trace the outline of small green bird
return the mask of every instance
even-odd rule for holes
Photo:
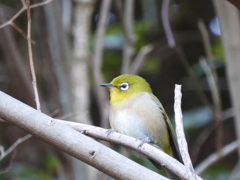
[[[112,80],[111,83],[103,84],[99,85],[109,89],[110,93],[110,103],[111,107],[109,121],[110,119],[110,126],[116,131],[123,134],[138,138],[145,142],[157,145],[161,150],[177,159],[182,163],[182,159],[176,141],[176,137],[171,123],[162,105],[156,96],[153,95],[150,85],[148,84],[146,80],[139,76],[133,75],[125,74],[117,77]],[[154,166],[156,164],[153,162]]]

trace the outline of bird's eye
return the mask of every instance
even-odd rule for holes
[[[120,85],[120,89],[123,91],[124,91],[128,90],[129,86],[129,84],[127,83],[123,83]]]

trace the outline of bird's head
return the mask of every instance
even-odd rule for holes
[[[106,87],[109,89],[110,93],[111,101],[111,105],[113,105],[129,99],[132,95],[143,92],[148,92],[152,93],[151,87],[150,86],[147,82],[146,80],[139,76],[127,74],[123,74],[125,75],[121,75],[115,78],[109,83],[104,84],[100,84],[100,86]]]

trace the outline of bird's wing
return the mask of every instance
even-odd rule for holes
[[[182,158],[179,150],[178,144],[176,139],[176,135],[173,127],[171,122],[166,113],[162,105],[158,99],[157,97],[153,96],[152,97],[153,99],[157,104],[159,108],[163,113],[162,114],[164,115],[164,119],[166,123],[169,135],[170,141],[169,139],[170,143],[174,157],[180,161],[181,162],[182,162]]]

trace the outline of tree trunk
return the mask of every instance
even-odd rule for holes
[[[73,50],[73,59],[71,65],[71,75],[72,97],[73,109],[75,120],[79,122],[87,124],[91,124],[91,121],[89,115],[89,82],[88,76],[89,70],[88,68],[89,56],[88,44],[89,40],[91,19],[94,6],[94,1],[90,0],[86,1],[78,0],[80,1],[75,1],[74,12],[73,10],[74,15],[73,34],[74,39]],[[72,161],[74,165],[74,173],[75,179],[90,180],[94,179],[98,179],[98,171],[94,168],[74,158],[73,157]]]
[[[239,11],[232,5],[228,2],[224,0],[213,0],[216,10],[217,14],[219,18],[221,28],[223,44],[225,56],[226,67],[228,79],[231,95],[232,103],[234,111],[235,117],[235,124],[237,139],[240,139],[240,94],[239,96],[240,90],[240,73],[239,69],[240,65],[240,26]],[[240,156],[240,146],[238,150],[239,158]]]

